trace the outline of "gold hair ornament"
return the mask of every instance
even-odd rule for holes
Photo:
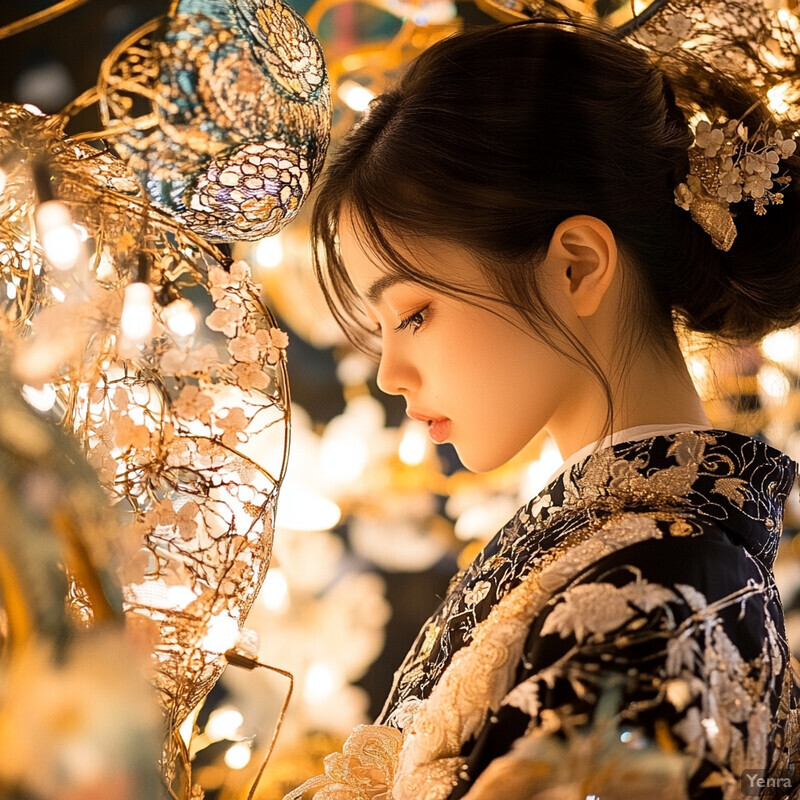
[[[722,251],[730,250],[737,233],[730,205],[752,199],[756,215],[765,215],[767,205],[783,203],[783,194],[779,189],[791,183],[791,175],[774,176],[778,173],[780,160],[790,157],[796,151],[796,141],[792,138],[785,138],[782,132],[769,122],[761,123],[752,133],[739,119],[712,124],[706,120],[698,121],[695,130],[695,140],[689,150],[690,170],[686,181],[679,184],[675,191],[675,203],[685,210],[689,210],[694,220],[710,235],[715,246]]]

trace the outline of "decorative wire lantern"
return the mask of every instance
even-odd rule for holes
[[[132,192],[137,182],[114,157],[63,139],[60,126],[17,106],[0,108],[2,129],[27,146],[26,156],[9,168],[0,205],[0,239],[27,247],[6,247],[2,252],[5,338],[16,374],[39,407],[57,413],[65,427],[75,432],[127,527],[129,555],[124,568],[126,610],[155,624],[157,680],[173,731],[207,693],[226,665],[225,651],[237,649],[254,658],[255,646],[241,639],[240,630],[268,568],[277,495],[286,464],[289,417],[284,334],[276,328],[242,262],[224,270],[225,257]],[[49,187],[54,199],[41,199],[42,185]]]
[[[103,62],[97,87],[74,102],[70,111],[97,100],[106,129],[118,132],[109,141],[121,158],[135,171],[152,203],[209,241],[255,240],[275,233],[296,215],[321,169],[328,143],[331,111],[328,78],[320,46],[302,18],[281,0],[230,0],[214,3],[174,0],[168,14],[143,26],[120,43]]]

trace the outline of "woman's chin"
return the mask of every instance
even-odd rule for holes
[[[490,472],[503,466],[510,459],[502,459],[491,453],[476,453],[464,448],[459,448],[458,444],[452,442],[461,463],[465,468],[471,472],[481,474]]]
[[[528,442],[509,442],[506,447],[499,447],[489,448],[480,446],[472,448],[463,444],[459,445],[457,439],[450,439],[462,465],[471,472],[480,474],[487,473],[500,468],[507,464],[524,450]]]

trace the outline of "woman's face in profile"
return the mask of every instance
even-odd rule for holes
[[[415,267],[431,277],[480,294],[480,298],[459,299],[390,273],[345,214],[338,229],[341,255],[348,274],[382,342],[378,381],[381,391],[405,397],[408,415],[427,423],[430,437],[437,443],[451,442],[465,467],[480,473],[500,467],[514,456],[558,413],[568,412],[569,399],[575,397],[587,376],[549,345],[532,335],[528,323],[498,301],[469,251],[440,240],[418,240],[412,252],[398,248]]]

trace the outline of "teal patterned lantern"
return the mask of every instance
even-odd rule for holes
[[[320,171],[328,145],[331,117],[330,88],[320,46],[304,22],[283,0],[178,0],[165,18],[152,21],[120,44],[104,62],[98,87],[103,121],[110,130],[125,129],[111,141],[118,154],[133,168],[154,205],[210,241],[256,240],[277,232],[295,216]]]

